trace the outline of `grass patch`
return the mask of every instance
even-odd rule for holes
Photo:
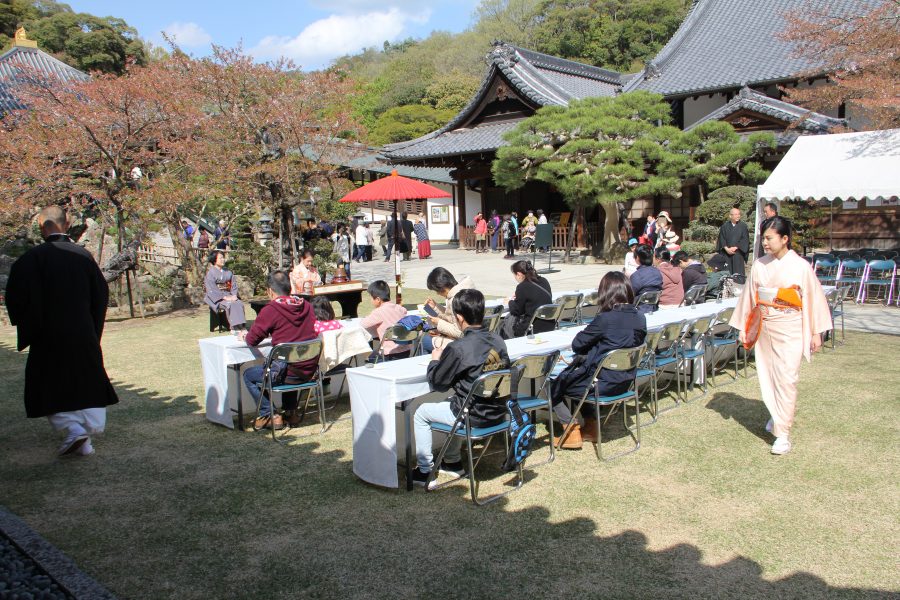
[[[713,390],[704,398],[662,416],[658,424],[645,428],[640,452],[600,467],[590,449],[559,454],[556,462],[533,470],[524,488],[491,507],[475,509],[463,484],[432,494],[387,491],[363,484],[352,475],[351,424],[343,420],[325,435],[299,439],[281,447],[262,434],[232,432],[205,422],[197,339],[209,335],[206,309],[171,316],[110,324],[103,343],[107,366],[122,401],[109,411],[109,431],[95,441],[97,455],[81,460],[58,460],[54,454],[56,439],[45,419],[26,420],[21,402],[25,356],[15,352],[13,330],[0,330],[0,500],[122,598],[293,598],[500,597],[517,593],[532,596],[735,598],[765,597],[894,598],[898,589],[898,465],[897,376],[882,367],[885,357],[900,354],[900,337],[848,334],[846,347],[821,355],[803,367],[794,451],[784,457],[769,456],[763,407],[755,377]],[[421,303],[427,291],[403,290],[406,303]]]

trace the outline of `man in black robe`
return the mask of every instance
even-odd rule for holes
[[[403,260],[407,261],[411,260],[412,241],[413,227],[413,223],[407,218],[408,216],[406,212],[402,212],[401,215],[400,225],[401,229],[401,240],[397,244],[397,251],[402,253],[403,257]]]
[[[725,259],[728,267],[738,283],[743,283],[745,275],[745,264],[749,249],[749,232],[746,224],[741,221],[741,210],[735,207],[731,209],[729,216],[731,218],[721,226],[718,239],[717,250]]]
[[[108,299],[108,285],[90,253],[74,243],[66,234],[68,223],[65,211],[56,205],[41,211],[38,220],[45,243],[28,251],[12,265],[6,292],[7,307],[11,322],[18,327],[18,351],[30,347],[26,364],[24,398],[27,418],[47,417],[54,428],[66,432],[66,437],[58,452],[60,456],[93,454],[90,435],[102,432],[106,421],[106,406],[117,403],[118,399],[105,371],[100,341],[104,325]]]

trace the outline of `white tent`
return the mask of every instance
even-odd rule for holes
[[[900,197],[900,129],[839,134],[802,136],[798,138],[766,181],[757,189],[757,225],[755,237],[759,236],[759,223],[763,205],[769,201],[802,200],[825,200],[830,202],[866,199],[888,201]]]

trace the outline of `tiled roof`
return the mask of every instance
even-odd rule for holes
[[[623,91],[642,89],[674,97],[788,80],[816,68],[816,64],[795,55],[793,44],[778,38],[786,25],[785,14],[805,10],[812,6],[828,7],[833,14],[848,12],[871,0],[696,0],[686,18],[672,38],[646,67],[624,87]]]
[[[522,119],[517,119],[498,123],[484,124],[471,128],[463,128],[437,134],[428,134],[432,137],[420,138],[402,148],[383,153],[391,160],[418,159],[423,159],[494,151],[505,144],[501,136],[516,126]]]
[[[781,100],[770,97],[749,88],[745,87],[740,90],[739,94],[725,105],[716,110],[684,129],[690,131],[702,123],[713,120],[722,120],[730,115],[742,110],[747,110],[772,117],[788,123],[798,123],[795,129],[796,135],[789,139],[791,144],[800,133],[829,133],[836,127],[847,127],[846,119],[835,118],[805,109]]]
[[[23,67],[48,75],[56,77],[65,82],[74,80],[83,81],[89,78],[87,74],[64,63],[39,49],[19,46],[15,46],[0,56],[0,114],[10,111],[25,108],[14,96],[14,90]]]
[[[515,125],[508,122],[478,125],[470,128],[466,126],[478,117],[477,110],[497,77],[503,77],[519,95],[536,107],[551,105],[567,106],[570,101],[590,97],[615,95],[629,77],[616,72],[524,49],[497,41],[487,57],[489,68],[480,88],[470,102],[457,116],[441,129],[411,141],[384,146],[384,154],[391,160],[410,158],[428,158],[495,150],[503,144],[501,135]]]
[[[452,184],[456,182],[450,175],[450,169],[431,167],[417,167],[401,165],[391,165],[380,161],[378,154],[373,152],[349,161],[344,166],[350,168],[385,174],[389,174],[395,169],[399,175],[419,180],[440,183]]]

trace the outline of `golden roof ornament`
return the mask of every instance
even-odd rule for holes
[[[13,46],[31,48],[37,48],[37,42],[33,40],[28,39],[27,34],[24,27],[19,27],[15,32]]]

